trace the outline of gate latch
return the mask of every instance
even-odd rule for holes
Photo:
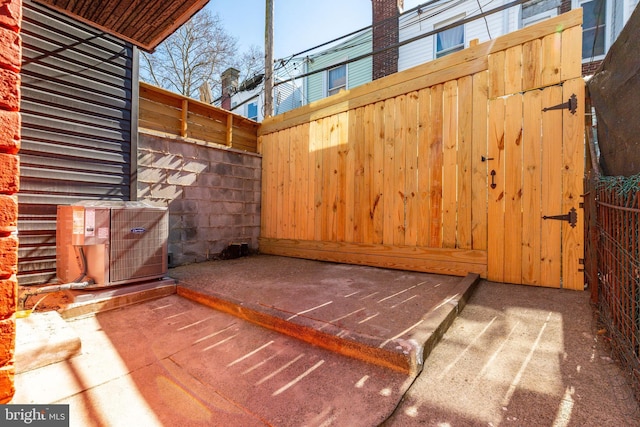
[[[571,113],[571,114],[575,115],[577,110],[577,98],[576,94],[572,94],[570,98],[565,103],[550,107],[547,107],[542,110],[544,112],[551,110],[564,109],[568,109]]]
[[[545,220],[549,219],[565,221],[569,222],[570,226],[575,229],[577,222],[577,212],[576,210],[573,206],[570,211],[566,214],[562,215],[546,216],[546,215],[541,218]]]

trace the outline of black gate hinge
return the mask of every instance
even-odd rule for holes
[[[544,112],[551,110],[565,109],[565,108],[569,110],[571,114],[575,115],[577,110],[577,96],[574,94],[572,94],[569,99],[565,103],[550,107],[547,107],[542,110]]]
[[[546,216],[546,215],[542,217],[542,219],[547,220],[547,219],[560,220],[569,222],[570,226],[573,228],[575,228],[577,224],[577,213],[576,209],[572,207],[570,211],[566,214],[562,215]]]

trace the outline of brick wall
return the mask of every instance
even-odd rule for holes
[[[169,248],[174,266],[217,258],[230,243],[248,243],[251,250],[257,251],[260,227],[261,159],[259,155],[217,146],[199,144],[178,139],[171,139],[140,132],[138,154],[138,199],[169,206]]]
[[[582,75],[584,76],[593,75],[598,68],[602,63],[602,60],[597,60],[599,61],[595,61],[582,64]]]
[[[20,34],[22,4],[21,0],[3,0],[0,4],[0,404],[9,402],[14,394],[14,370],[13,358],[15,346],[15,313],[17,305],[17,282],[16,278],[18,257],[17,218],[18,207],[16,194],[19,187],[19,161],[17,153],[20,147],[20,83],[21,43]]]
[[[395,45],[399,42],[398,15],[398,0],[372,0],[373,45],[373,52]],[[397,72],[398,68],[398,48],[396,47],[373,56],[373,66],[372,79],[374,80]]]
[[[559,10],[559,14],[565,13],[571,10],[572,6],[572,0],[562,0],[560,6]]]

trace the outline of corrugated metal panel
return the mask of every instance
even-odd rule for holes
[[[24,0],[22,22],[23,58],[21,96],[22,131],[20,192],[19,196],[19,284],[47,283],[55,278],[55,238],[56,206],[89,199],[129,200],[130,194],[133,49],[131,45],[33,2]]]

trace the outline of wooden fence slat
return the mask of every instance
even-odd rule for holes
[[[489,55],[488,61],[489,79],[489,97],[490,99],[505,95],[505,51],[499,51]]]
[[[541,140],[541,113],[542,107],[541,90],[525,91],[523,102],[523,127],[524,131],[523,138],[523,188],[522,209],[523,213],[522,236],[522,283],[536,285],[540,283],[540,266],[541,224],[542,220],[541,205],[541,157],[542,153]]]
[[[523,135],[522,118],[522,94],[510,95],[506,100],[505,113],[505,132],[504,139],[505,153],[504,194],[505,209],[504,216],[504,236],[505,240],[504,259],[504,282],[521,284],[522,272],[522,163],[522,139]]]
[[[272,213],[269,209],[275,205],[270,199],[272,195],[271,182],[271,175],[273,171],[273,163],[275,156],[271,155],[270,151],[273,147],[271,140],[273,134],[262,136],[261,139],[261,150],[263,158],[261,173],[261,211],[260,220],[261,228],[260,232],[262,236],[267,237],[276,237],[276,236],[269,222],[272,218]]]
[[[430,215],[430,247],[438,248],[442,247],[442,186],[443,174],[442,170],[443,164],[443,85],[439,84],[431,88],[430,104],[431,118],[431,128],[429,144],[430,196],[430,205],[429,209]]]
[[[290,186],[288,177],[289,177],[290,154],[289,151],[289,129],[278,132],[279,161],[278,166],[278,228],[284,236],[290,236],[289,198],[288,198]]]
[[[562,112],[558,110],[550,110],[542,114],[542,178],[541,182],[542,206],[541,205],[542,215],[561,215],[561,198],[558,191],[562,184],[561,174],[562,162],[562,146],[559,142],[562,138]],[[560,274],[561,268],[561,225],[559,221],[547,220],[541,222],[541,275],[540,284],[544,286],[559,287],[561,278]],[[543,108],[556,105],[562,102],[562,89],[558,86],[551,86],[542,91],[542,104]]]
[[[582,51],[582,37],[583,33],[581,27],[572,27],[563,31],[561,35],[561,80],[564,81],[576,78],[580,78],[582,75],[582,63],[580,55],[574,53]]]
[[[384,132],[385,114],[385,102],[379,102],[375,104],[373,142],[374,143],[372,172],[373,174],[373,183],[370,194],[369,205],[370,219],[372,227],[371,243],[382,243],[384,234],[383,193],[384,195],[384,171],[385,149],[385,136]]]
[[[406,207],[405,222],[406,226],[405,233],[405,245],[413,246],[417,245],[419,225],[418,224],[419,212],[418,179],[418,143],[417,139],[418,115],[418,92],[412,92],[407,95],[407,107],[405,117],[405,122],[406,170],[405,193]]]
[[[384,158],[383,169],[384,185],[382,194],[383,228],[383,243],[393,245],[395,233],[394,226],[395,226],[393,213],[395,186],[394,180],[395,158],[395,109],[396,99],[389,99],[384,102]]]
[[[575,114],[566,109],[562,110],[563,147],[562,160],[562,213],[566,213],[573,209],[577,210],[577,224],[572,228],[568,222],[562,222],[562,286],[567,289],[584,290],[584,277],[583,266],[580,262],[584,257],[584,211],[580,205],[583,192],[584,160],[584,102],[578,102]],[[581,77],[564,82],[562,89],[563,93],[563,99],[567,99],[575,94],[580,101],[584,100],[584,82]]]
[[[359,207],[359,192],[364,191],[364,184],[362,180],[363,175],[361,169],[361,155],[360,151],[364,144],[362,137],[363,132],[364,112],[363,108],[358,108],[349,111],[348,131],[346,161],[346,168],[347,168],[345,185],[346,187],[346,196],[345,200],[346,212],[346,219],[345,240],[352,242],[356,241],[356,234],[359,223],[356,212]]]
[[[331,240],[331,224],[335,218],[332,214],[333,201],[331,197],[330,177],[332,168],[331,160],[332,156],[329,153],[331,146],[331,130],[332,122],[336,117],[330,116],[322,120],[322,128],[321,139],[322,143],[320,152],[322,157],[321,184],[320,196],[322,200],[320,214],[317,219],[321,222],[321,233],[320,240],[326,241]]]
[[[523,63],[522,76],[522,89],[525,91],[541,87],[542,83],[541,68],[541,64],[542,58],[541,54],[542,50],[542,43],[540,39],[536,39],[523,44],[522,51],[522,59]]]
[[[325,208],[323,240],[334,241],[337,239],[337,232],[338,188],[338,153],[337,153],[339,138],[339,129],[338,131],[339,120],[339,116],[331,116],[325,121],[326,127],[325,144],[323,154],[323,159],[325,171],[323,184],[324,190]]]
[[[489,101],[488,148],[488,157],[492,159],[489,163],[489,181],[495,188],[490,188],[488,192],[488,238],[487,243],[488,257],[487,274],[489,280],[504,282],[504,272],[503,263],[505,251],[504,240],[504,182],[505,178],[504,167],[504,152],[505,138],[504,131],[505,109],[505,102],[503,98],[496,98]]]
[[[547,86],[560,83],[561,79],[560,69],[561,65],[561,42],[562,38],[561,33],[556,32],[545,36],[542,40],[542,56],[541,73],[542,85]]]
[[[473,130],[472,139],[472,189],[471,193],[472,201],[472,249],[487,250],[487,206],[488,170],[489,161],[482,161],[482,157],[488,157],[487,131],[488,103],[488,72],[483,72],[473,75],[473,101],[472,126]]]
[[[418,163],[418,201],[419,207],[418,222],[417,245],[423,247],[428,247],[430,244],[430,234],[431,230],[430,221],[430,171],[429,167],[430,163],[430,148],[432,128],[431,111],[431,91],[428,87],[419,91],[418,96],[418,145],[417,149]]]
[[[352,178],[352,172],[347,171],[347,154],[348,146],[347,142],[348,130],[348,122],[349,112],[344,112],[337,115],[336,136],[337,140],[335,148],[337,161],[336,172],[336,200],[335,204],[336,228],[335,232],[337,241],[344,241],[347,226],[346,211],[346,195],[348,190],[346,185],[347,175],[350,173]]]
[[[271,135],[270,141],[272,146],[270,150],[273,157],[270,166],[272,171],[270,175],[270,184],[269,188],[271,193],[268,199],[271,204],[270,210],[271,214],[271,219],[268,221],[273,235],[277,236],[280,231],[278,228],[278,219],[280,207],[278,203],[279,185],[278,178],[278,161],[279,145],[277,142],[278,133]]]
[[[291,209],[290,211],[291,223],[291,228],[290,235],[294,238],[301,238],[303,233],[302,230],[305,224],[304,218],[302,214],[304,212],[303,201],[301,197],[302,193],[303,182],[307,182],[307,178],[303,172],[305,168],[304,164],[307,158],[306,154],[302,148],[301,133],[302,125],[291,128],[290,145],[290,165],[289,169],[290,173],[289,178],[290,187],[289,197]]]
[[[371,104],[362,108],[363,112],[362,125],[356,127],[362,131],[362,137],[356,151],[357,164],[361,169],[360,179],[356,179],[356,193],[357,201],[356,214],[358,219],[356,232],[354,241],[358,243],[369,242],[373,240],[368,237],[373,235],[373,230],[370,205],[369,201],[372,199],[372,192],[377,191],[374,187],[374,176],[373,153],[376,140],[374,137],[374,116],[375,106]]]
[[[392,211],[391,215],[393,224],[393,243],[396,245],[405,245],[405,232],[406,228],[405,219],[405,209],[406,191],[405,187],[406,177],[406,133],[405,120],[407,113],[407,98],[404,94],[395,99],[394,134],[393,140],[394,155],[393,153],[394,163],[392,181],[393,185],[392,200]]]
[[[310,122],[299,127],[299,143],[301,156],[299,172],[300,176],[300,181],[297,185],[298,190],[297,195],[301,207],[298,211],[296,237],[302,239],[310,239],[314,236],[309,232],[313,230],[313,223],[310,217],[313,213],[313,163],[314,159],[310,144]]]
[[[456,248],[457,210],[457,201],[458,185],[457,181],[458,139],[458,90],[457,81],[446,82],[443,90],[443,134],[442,138],[443,154],[442,203],[442,248]]]
[[[472,249],[472,155],[473,133],[472,123],[473,101],[473,78],[469,76],[458,80],[458,150],[457,154],[458,176],[457,205],[457,216],[456,247],[462,249]]]
[[[505,94],[512,94],[522,92],[522,75],[523,71],[522,54],[522,44],[508,48],[505,52],[505,78],[504,85]]]
[[[327,119],[320,119],[313,122],[315,131],[311,133],[310,138],[314,145],[315,159],[315,172],[314,207],[315,211],[314,216],[314,230],[315,240],[324,240],[323,228],[325,221],[325,207],[326,203],[323,198],[324,182],[324,171],[325,167],[324,162],[324,136],[326,127],[325,122],[330,121]]]

